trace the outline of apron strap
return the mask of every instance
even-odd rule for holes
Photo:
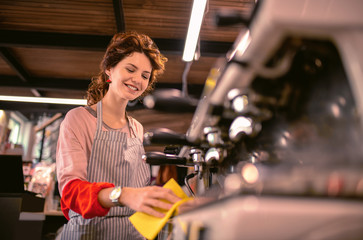
[[[137,138],[136,131],[134,127],[134,124],[132,122],[132,118],[128,116],[127,111],[126,113],[126,117],[129,128],[130,133],[130,137],[132,137],[132,133],[136,139]]]
[[[97,126],[96,131],[98,132],[102,130],[102,123],[103,121],[102,116],[103,118],[102,113],[102,101],[100,100],[97,104],[96,112],[97,116]]]

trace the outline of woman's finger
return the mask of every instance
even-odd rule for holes
[[[175,195],[171,189],[168,189],[160,187],[153,187],[152,189],[152,193],[151,191],[150,196],[154,198],[163,199],[168,201],[172,203],[175,203],[181,200],[182,199]]]
[[[146,205],[148,205],[152,207],[156,207],[164,210],[169,210],[173,205],[164,201],[156,199],[148,199],[146,203]]]
[[[161,212],[160,212],[153,208],[148,206],[143,206],[141,210],[143,212],[147,214],[151,215],[155,217],[161,218],[165,216],[165,214]]]

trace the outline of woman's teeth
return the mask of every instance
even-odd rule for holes
[[[127,87],[135,91],[139,90],[137,88],[126,84]]]

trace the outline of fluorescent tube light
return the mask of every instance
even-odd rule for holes
[[[208,0],[194,0],[188,29],[185,45],[184,49],[183,58],[182,56],[183,61],[189,62],[193,60],[198,40],[205,9],[207,1]]]
[[[58,104],[75,105],[85,105],[87,104],[87,100],[83,99],[75,99],[61,98],[57,98],[37,97],[32,97],[16,96],[12,96],[0,95],[0,101],[4,101],[23,102],[42,103]]]

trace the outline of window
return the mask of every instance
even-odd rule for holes
[[[18,142],[19,135],[20,131],[20,123],[13,118],[10,118],[9,121],[8,125],[8,129],[10,129],[9,142],[15,144],[19,143]]]

